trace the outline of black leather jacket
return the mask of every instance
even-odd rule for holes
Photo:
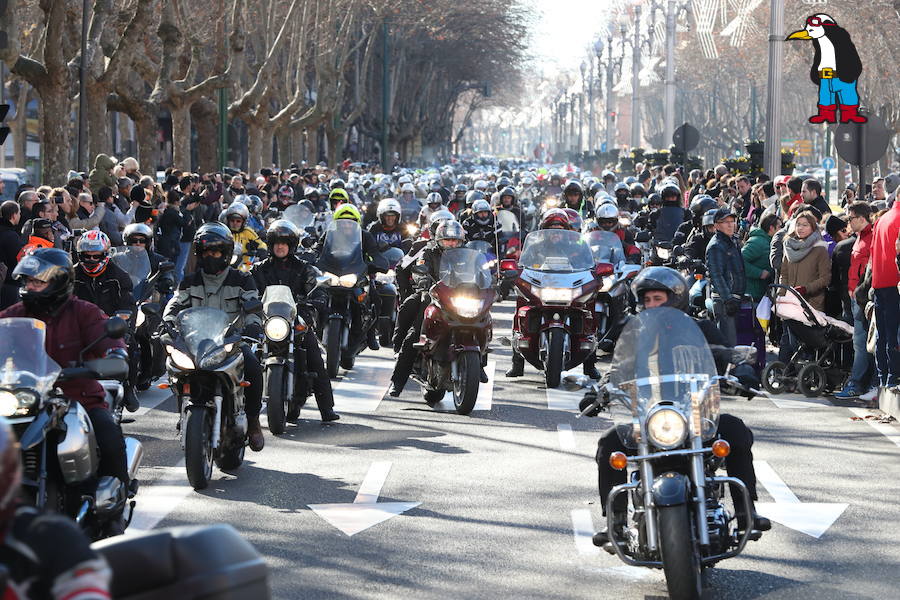
[[[95,277],[91,277],[76,263],[75,270],[74,295],[81,299],[93,303],[109,316],[113,316],[118,311],[135,311],[135,303],[131,278],[125,271],[110,261],[103,273]]]
[[[316,279],[321,273],[316,267],[292,255],[281,259],[271,256],[254,266],[251,272],[258,289],[263,290],[270,285],[286,285],[291,289],[298,304],[298,311],[304,319],[309,322],[309,317],[313,316],[312,311],[302,309],[304,303],[316,311],[323,309],[327,305],[328,299],[326,292],[321,288],[316,288]]]

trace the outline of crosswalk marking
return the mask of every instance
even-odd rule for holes
[[[576,450],[576,443],[574,434],[571,425],[567,424],[558,424],[557,429],[560,448],[564,451],[574,453]]]
[[[598,555],[600,549],[593,545],[592,537],[595,532],[590,509],[576,509],[571,511],[571,517],[573,533],[576,547],[579,553],[583,555]]]

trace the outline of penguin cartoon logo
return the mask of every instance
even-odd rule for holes
[[[837,24],[833,18],[827,14],[819,13],[807,18],[805,28],[791,33],[785,40],[811,40],[814,48],[814,57],[810,72],[810,79],[819,87],[818,102],[818,113],[807,120],[811,123],[838,123],[838,109],[841,123],[866,123],[866,117],[858,114],[859,98],[857,91],[857,82],[862,70],[861,60],[849,33]]]

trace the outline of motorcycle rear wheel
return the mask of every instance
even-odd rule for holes
[[[549,335],[548,351],[545,368],[545,379],[547,388],[555,388],[560,385],[562,369],[563,369],[563,352],[565,332],[559,329],[552,329]]]
[[[265,384],[266,388],[268,429],[274,434],[282,434],[285,430],[287,394],[287,383],[285,375],[286,371],[283,365],[272,365],[267,368]]]
[[[700,600],[702,592],[702,569],[699,554],[699,549],[692,535],[692,525],[688,506],[684,505],[658,507],[660,550],[668,593],[672,600]]]
[[[473,410],[477,400],[480,382],[481,357],[477,351],[466,351],[457,357],[457,377],[454,383],[453,396],[456,412],[461,415],[468,415]]]
[[[189,482],[195,490],[205,489],[208,485],[212,475],[214,453],[211,444],[211,438],[212,416],[208,410],[197,408],[197,409],[189,411],[184,433],[185,443],[185,465]]]
[[[341,356],[341,327],[336,323],[329,323],[326,328],[325,340],[326,358],[326,369],[329,378],[333,379],[337,377],[338,373]]]

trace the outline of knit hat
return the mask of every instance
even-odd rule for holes
[[[847,227],[847,222],[839,217],[834,215],[830,215],[826,221],[825,228],[826,231],[830,237],[834,238],[837,233]]]

